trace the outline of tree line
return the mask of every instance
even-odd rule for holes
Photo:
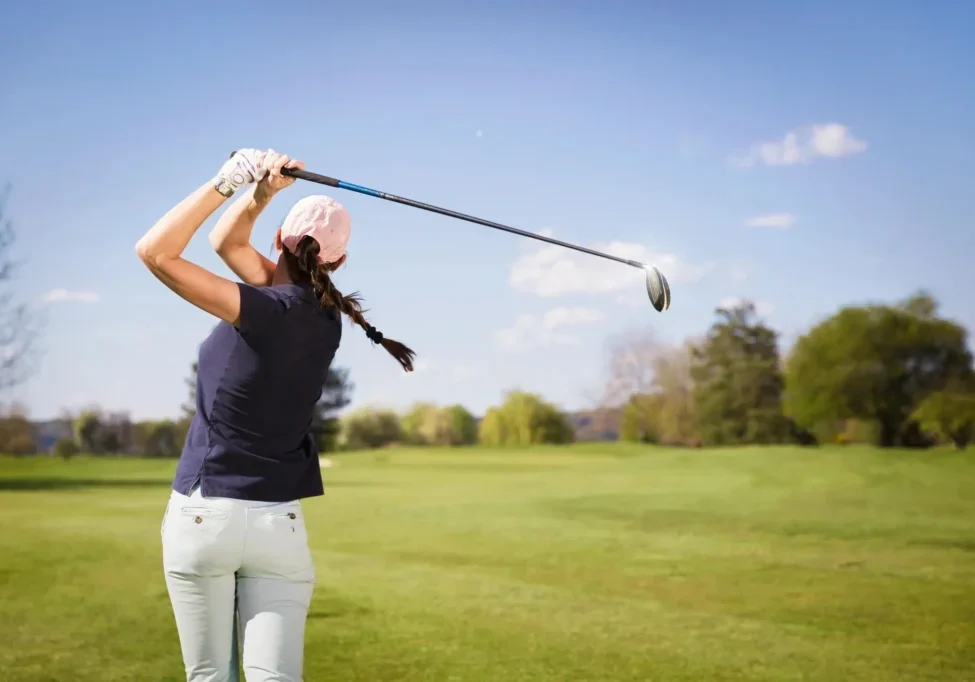
[[[715,310],[717,318],[701,339],[692,339],[675,348],[660,347],[643,338],[621,344],[613,351],[611,391],[626,393],[620,432],[625,440],[687,445],[721,446],[776,443],[868,443],[882,447],[925,447],[951,443],[963,449],[975,438],[975,370],[965,327],[939,315],[937,301],[922,291],[898,303],[845,306],[801,335],[784,358],[779,351],[779,334],[760,320],[751,301]]]
[[[922,292],[898,303],[845,306],[801,335],[785,355],[779,349],[779,334],[760,319],[752,302],[715,310],[715,319],[704,335],[670,347],[647,336],[616,343],[610,355],[610,375],[600,414],[602,432],[616,432],[621,440],[684,446],[724,446],[784,443],[868,443],[883,447],[926,447],[950,443],[962,449],[975,439],[975,371],[966,328],[939,315],[936,300]],[[365,407],[342,416],[354,389],[347,369],[335,368],[328,375],[311,425],[321,452],[377,448],[400,444],[436,446],[561,444],[575,441],[577,419],[536,394],[516,390],[478,419],[462,405],[415,404],[403,412]],[[62,420],[62,434],[52,449],[64,458],[79,453],[178,457],[196,406],[196,364],[187,379],[188,397],[178,418],[133,422],[124,414],[88,409]],[[39,449],[25,412],[15,406],[0,414],[0,453],[29,454]]]
[[[416,403],[402,414],[390,409],[362,408],[346,416],[341,423],[340,449],[360,449],[386,447],[393,445],[460,446],[478,444],[492,446],[524,446],[536,444],[561,444],[574,441],[574,431],[569,416],[555,405],[546,401],[539,395],[521,391],[511,391],[500,405],[488,409],[482,419],[478,420],[462,405],[438,406],[428,403]]]

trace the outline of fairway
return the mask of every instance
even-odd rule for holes
[[[304,502],[318,578],[306,639],[306,680],[494,682],[788,680],[905,682],[975,680],[975,456],[947,451],[881,452],[866,448],[762,448],[681,450],[609,444],[525,450],[398,450],[337,455],[325,474],[326,496]],[[131,459],[0,460],[0,678],[2,682],[184,680],[176,635],[161,571],[160,526],[175,462]]]

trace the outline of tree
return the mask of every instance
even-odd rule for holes
[[[696,445],[699,441],[698,416],[695,402],[693,377],[691,373],[693,354],[696,346],[689,341],[680,346],[668,348],[661,351],[654,360],[653,365],[655,400],[643,403],[648,410],[658,442],[666,444]]]
[[[75,419],[74,426],[74,440],[82,451],[93,454],[99,452],[98,432],[101,426],[101,415],[97,410],[89,409],[81,412]]]
[[[409,445],[433,445],[436,438],[436,426],[434,422],[439,408],[435,404],[424,402],[418,402],[413,404],[402,417],[401,424],[405,440]]]
[[[127,413],[122,412],[105,414],[98,407],[91,407],[80,412],[74,420],[73,427],[74,441],[83,452],[94,454],[116,454],[132,452],[134,439],[138,434],[134,433],[133,426]]]
[[[346,448],[351,450],[372,449],[386,446],[403,441],[404,436],[398,415],[393,410],[363,408],[346,416],[342,421],[342,434]]]
[[[477,428],[473,415],[461,405],[441,407],[425,402],[417,402],[403,416],[401,420],[405,441],[412,445],[445,446],[469,445],[477,441]]]
[[[6,391],[21,384],[28,379],[36,368],[37,350],[36,343],[40,329],[39,319],[34,311],[25,304],[17,302],[14,293],[10,288],[16,272],[17,265],[12,258],[11,249],[15,240],[15,234],[11,221],[6,218],[6,204],[9,193],[9,185],[0,194],[0,391]]]
[[[524,446],[538,444],[559,444],[571,442],[574,437],[573,428],[566,415],[555,406],[544,401],[539,395],[516,391],[508,394],[502,405],[488,410],[480,425],[478,437],[479,442],[486,445],[503,446]]]
[[[659,436],[657,428],[657,418],[662,400],[660,394],[653,393],[651,394],[636,394],[632,395],[624,408],[620,422],[619,439],[624,441],[646,443],[654,443],[659,442]]]
[[[8,406],[4,406],[0,414],[0,453],[15,455],[29,455],[37,452],[37,445],[33,427],[27,416],[27,411],[21,404],[15,404]]]
[[[609,406],[625,405],[633,395],[648,394],[656,390],[654,364],[662,352],[666,351],[666,346],[651,335],[638,334],[617,337],[610,343],[609,378],[605,387],[602,403]]]
[[[66,461],[79,454],[79,449],[77,444],[72,438],[60,438],[55,442],[54,449],[54,454]]]
[[[312,431],[318,443],[319,451],[326,452],[336,450],[341,429],[338,413],[351,402],[351,397],[354,386],[349,379],[348,369],[332,368],[328,371],[323,387],[321,396],[316,405],[312,423]]]
[[[960,450],[965,449],[975,438],[975,392],[958,387],[953,387],[948,390],[932,392],[923,400],[911,417],[917,421],[922,429],[944,441],[950,441]]]
[[[693,342],[688,341],[677,347],[660,343],[653,336],[636,336],[618,340],[611,349],[610,377],[605,390],[605,399],[611,403],[623,403],[619,438],[625,440],[674,444],[694,444],[699,440],[693,396],[693,383],[690,371]]]
[[[457,404],[446,408],[446,411],[449,416],[450,430],[450,441],[449,445],[470,445],[477,442],[477,425],[473,414],[461,405]]]
[[[180,426],[175,422],[169,419],[150,423],[147,435],[144,454],[151,457],[177,457],[181,454],[182,444],[180,437]]]
[[[915,410],[930,393],[944,389],[952,381],[968,382],[972,379],[972,356],[967,347],[967,332],[962,326],[937,316],[937,305],[929,295],[921,293],[898,305],[866,305],[845,307],[812,328],[796,342],[786,367],[785,411],[802,427],[812,429],[823,423],[836,423],[850,418],[876,423],[877,444],[883,447],[915,444],[917,428],[911,417]]]
[[[104,415],[100,421],[100,427],[97,431],[97,440],[96,451],[104,453],[132,453],[132,423],[128,413],[124,412],[116,412]]]
[[[718,317],[699,346],[692,349],[690,371],[694,383],[693,394],[701,436],[704,443],[712,445],[732,445],[748,443],[775,443],[788,439],[788,423],[780,410],[783,387],[776,332],[757,320],[755,306],[747,301],[730,309],[719,308],[715,311]]]

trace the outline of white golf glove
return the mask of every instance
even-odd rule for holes
[[[250,148],[246,148],[235,151],[232,155],[222,166],[213,181],[215,189],[228,198],[236,191],[249,183],[259,181],[268,172],[263,163],[267,152]]]

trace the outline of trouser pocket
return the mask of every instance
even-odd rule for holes
[[[195,501],[171,501],[164,523],[163,546],[164,566],[167,572],[176,572],[196,576],[215,576],[235,571],[240,562],[244,539],[242,518],[237,518],[228,510]]]
[[[277,506],[251,510],[248,517],[248,536],[243,574],[252,577],[282,578],[303,581],[314,581],[314,571],[305,520],[300,504],[290,503]]]

